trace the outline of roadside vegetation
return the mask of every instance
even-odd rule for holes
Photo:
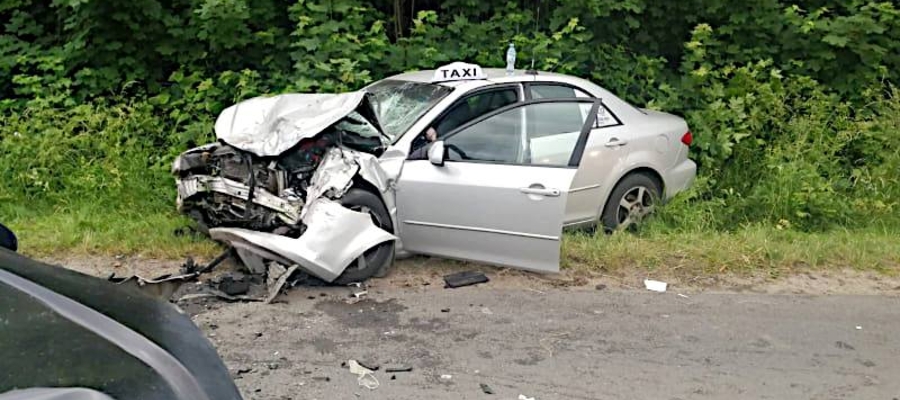
[[[21,234],[21,248],[35,255],[94,254],[141,254],[152,258],[214,254],[214,244],[188,233],[189,221],[174,212],[174,184],[168,172],[173,157],[189,147],[213,140],[212,125],[219,111],[238,100],[271,93],[347,91],[399,71],[430,68],[457,60],[502,67],[508,41],[516,43],[519,65],[577,75],[593,80],[639,106],[670,111],[687,117],[695,138],[692,156],[700,166],[697,185],[662,209],[638,233],[566,236],[564,266],[574,269],[607,270],[637,268],[696,274],[764,272],[774,276],[802,268],[853,268],[897,272],[900,261],[900,109],[900,11],[894,3],[865,0],[775,1],[541,0],[494,2],[475,0],[321,0],[134,0],[0,0],[0,220]]]

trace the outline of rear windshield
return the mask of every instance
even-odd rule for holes
[[[444,86],[425,83],[395,80],[381,80],[365,89],[373,95],[373,105],[385,134],[393,141],[405,132],[429,110],[453,90]]]

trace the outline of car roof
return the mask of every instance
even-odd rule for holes
[[[540,80],[547,80],[564,82],[573,79],[580,79],[573,76],[544,71],[538,71],[535,73],[527,73],[526,70],[515,70],[512,75],[507,75],[506,69],[496,68],[484,68],[483,71],[486,79],[461,80],[437,82],[431,82],[434,76],[435,70],[428,70],[410,71],[392,76],[387,79],[426,83],[436,83],[448,87],[457,87],[478,82],[496,83],[511,82],[520,82]]]
[[[643,116],[644,112],[638,108],[620,98],[606,89],[586,79],[570,75],[544,71],[533,72],[519,69],[515,70],[512,75],[507,75],[506,69],[496,68],[483,68],[485,79],[472,79],[436,82],[432,82],[435,70],[410,71],[392,76],[385,79],[416,82],[420,83],[437,84],[464,92],[470,91],[481,87],[499,83],[522,82],[556,82],[575,86],[590,91],[596,96],[602,98],[605,104],[611,104],[619,117],[632,118]]]

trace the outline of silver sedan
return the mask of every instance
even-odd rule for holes
[[[181,209],[209,228],[212,238],[230,243],[243,254],[295,265],[327,281],[345,282],[364,279],[386,269],[397,255],[424,254],[547,272],[558,271],[562,228],[598,225],[607,230],[626,229],[640,222],[659,203],[692,185],[697,167],[687,156],[692,137],[685,120],[674,115],[637,108],[587,80],[562,74],[491,69],[455,62],[435,70],[404,73],[376,82],[358,92],[332,95],[298,94],[252,99],[226,109],[215,123],[218,143],[187,151],[175,163]]]

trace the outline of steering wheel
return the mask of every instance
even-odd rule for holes
[[[462,150],[457,146],[453,144],[449,144],[445,143],[445,148],[449,150],[452,150],[458,154],[461,158],[461,159],[466,160],[470,159],[463,150]]]

